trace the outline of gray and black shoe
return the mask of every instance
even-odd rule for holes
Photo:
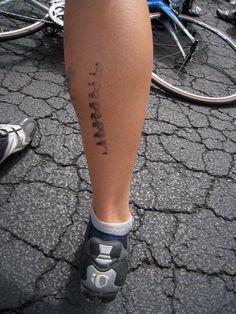
[[[31,141],[34,134],[36,130],[37,125],[35,121],[31,118],[25,118],[6,124],[0,124],[0,163],[4,161],[8,156],[25,148]]]
[[[200,15],[201,11],[202,11],[200,7],[195,5],[191,5],[193,6],[185,6],[183,7],[183,11],[180,13],[186,14],[192,16],[198,17]]]
[[[218,17],[223,20],[227,22],[234,23],[236,23],[236,9],[229,10],[225,10],[217,9],[217,11],[216,12]]]
[[[117,240],[110,240],[106,241],[94,236],[90,236],[91,221],[87,228],[83,245],[81,261],[80,265],[81,269],[81,294],[88,300],[106,302],[110,302],[114,300],[118,292],[122,287],[125,281],[128,271],[128,243],[126,249],[122,242]]]

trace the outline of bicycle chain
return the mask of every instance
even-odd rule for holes
[[[26,16],[19,14],[14,13],[2,10],[0,10],[0,15],[4,15],[2,16],[17,18],[18,20],[27,21],[25,22],[30,22],[34,21],[32,22],[40,21],[53,24],[53,23],[48,20],[36,18]]]

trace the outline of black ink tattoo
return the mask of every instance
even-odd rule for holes
[[[98,139],[96,143],[96,145],[101,146],[103,149],[103,155],[107,155],[108,153],[107,144],[105,138],[106,134],[104,128],[104,124],[102,121],[101,106],[99,102],[98,103],[100,88],[102,73],[102,67],[100,63],[96,63],[95,66],[95,70],[89,73],[89,76],[92,76],[91,81],[87,84],[90,88],[89,95],[88,93],[89,101],[89,107],[91,112],[90,117],[92,121],[92,127],[97,129],[94,135],[94,138]]]

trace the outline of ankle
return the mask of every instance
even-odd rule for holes
[[[93,204],[92,207],[93,205],[94,212],[97,218],[101,221],[105,223],[123,223],[128,221],[133,218],[132,217],[132,216],[129,209],[129,205],[115,206],[103,206],[103,207]]]
[[[127,236],[131,230],[133,221],[131,214],[129,218],[124,221],[120,222],[115,221],[109,222],[105,222],[99,219],[94,211],[94,210],[91,206],[90,213],[90,221],[92,226],[99,231],[103,233],[112,235],[113,236]]]

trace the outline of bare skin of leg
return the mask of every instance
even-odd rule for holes
[[[146,0],[136,0],[132,1],[122,0],[67,0],[65,11],[64,45],[66,74],[69,86],[70,95],[79,120],[93,191],[93,207],[99,220],[109,223],[117,223],[124,222],[130,219],[129,198],[132,174],[144,121],[145,114],[147,107],[153,58],[152,37],[148,8]]]

